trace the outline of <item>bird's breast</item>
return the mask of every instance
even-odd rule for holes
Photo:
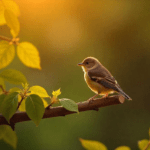
[[[101,91],[103,87],[98,83],[96,82],[91,80],[87,73],[84,73],[84,78],[89,88],[94,92],[98,94],[99,92],[100,94],[100,90]]]
[[[99,93],[103,95],[104,94],[111,92],[112,90],[109,89],[104,87],[104,86],[96,82],[91,80],[88,74],[85,72],[84,74],[84,78],[88,86],[91,90],[97,94]]]

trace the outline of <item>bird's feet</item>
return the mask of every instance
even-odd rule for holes
[[[89,104],[93,103],[95,97],[96,97],[100,94],[97,94],[87,100],[89,103]]]
[[[106,98],[107,100],[108,96],[108,93],[107,93],[101,98]]]
[[[94,100],[93,98],[89,98],[87,101],[90,103],[88,104],[92,104]]]

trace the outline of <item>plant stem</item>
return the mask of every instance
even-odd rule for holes
[[[0,39],[3,40],[10,42],[13,40],[11,39],[0,35]]]
[[[0,89],[1,88],[4,93],[5,91],[2,85],[0,85]]]
[[[18,106],[16,110],[17,111],[18,110],[21,104],[24,99],[24,98],[23,96],[18,104]]]

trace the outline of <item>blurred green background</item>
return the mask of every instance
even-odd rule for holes
[[[33,122],[25,122],[16,124],[16,131],[18,138],[18,143],[17,150],[83,150],[78,138],[94,140],[100,141],[106,145],[108,149],[112,150],[121,145],[126,145],[134,149],[138,149],[137,145],[137,141],[148,137],[148,130],[150,126],[150,101],[149,97],[150,91],[150,6],[150,0],[93,0],[49,0],[14,0],[19,5],[21,12],[19,19],[21,24],[20,41],[28,41],[34,44],[38,49],[40,54],[42,70],[31,69],[24,66],[17,57],[7,68],[12,68],[23,72],[31,85],[39,85],[45,87],[49,94],[61,87],[62,94],[58,97],[63,98],[69,98],[77,102],[86,100],[94,94],[87,86],[83,78],[83,73],[80,67],[76,65],[86,57],[91,56],[98,58],[103,65],[113,74],[122,88],[134,101],[127,101],[122,105],[111,106],[102,108],[97,112],[93,111],[89,111],[64,117],[60,117],[42,120],[38,128]],[[11,37],[7,26],[0,26],[0,35]],[[0,140],[0,149],[11,150],[12,148]],[[8,84],[7,89],[11,88]]]

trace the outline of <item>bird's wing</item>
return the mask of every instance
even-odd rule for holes
[[[106,69],[101,72],[96,71],[92,70],[88,72],[88,74],[91,79],[92,80],[104,86],[104,87],[112,89],[118,92],[119,92],[121,88],[120,87],[116,80],[115,79],[107,69],[105,68]]]
[[[119,89],[117,88],[119,88],[115,82],[113,82],[110,80],[104,78],[98,77],[93,76],[92,78],[91,76],[91,80],[92,80],[102,85],[107,88],[112,89],[118,92],[119,92]]]
[[[121,88],[120,86],[115,79],[111,74],[106,68],[102,66],[104,68],[96,68],[92,70],[88,71],[88,76],[89,74],[90,79],[102,85],[106,88],[113,89],[113,90],[118,92],[123,95],[126,99],[132,100]]]

